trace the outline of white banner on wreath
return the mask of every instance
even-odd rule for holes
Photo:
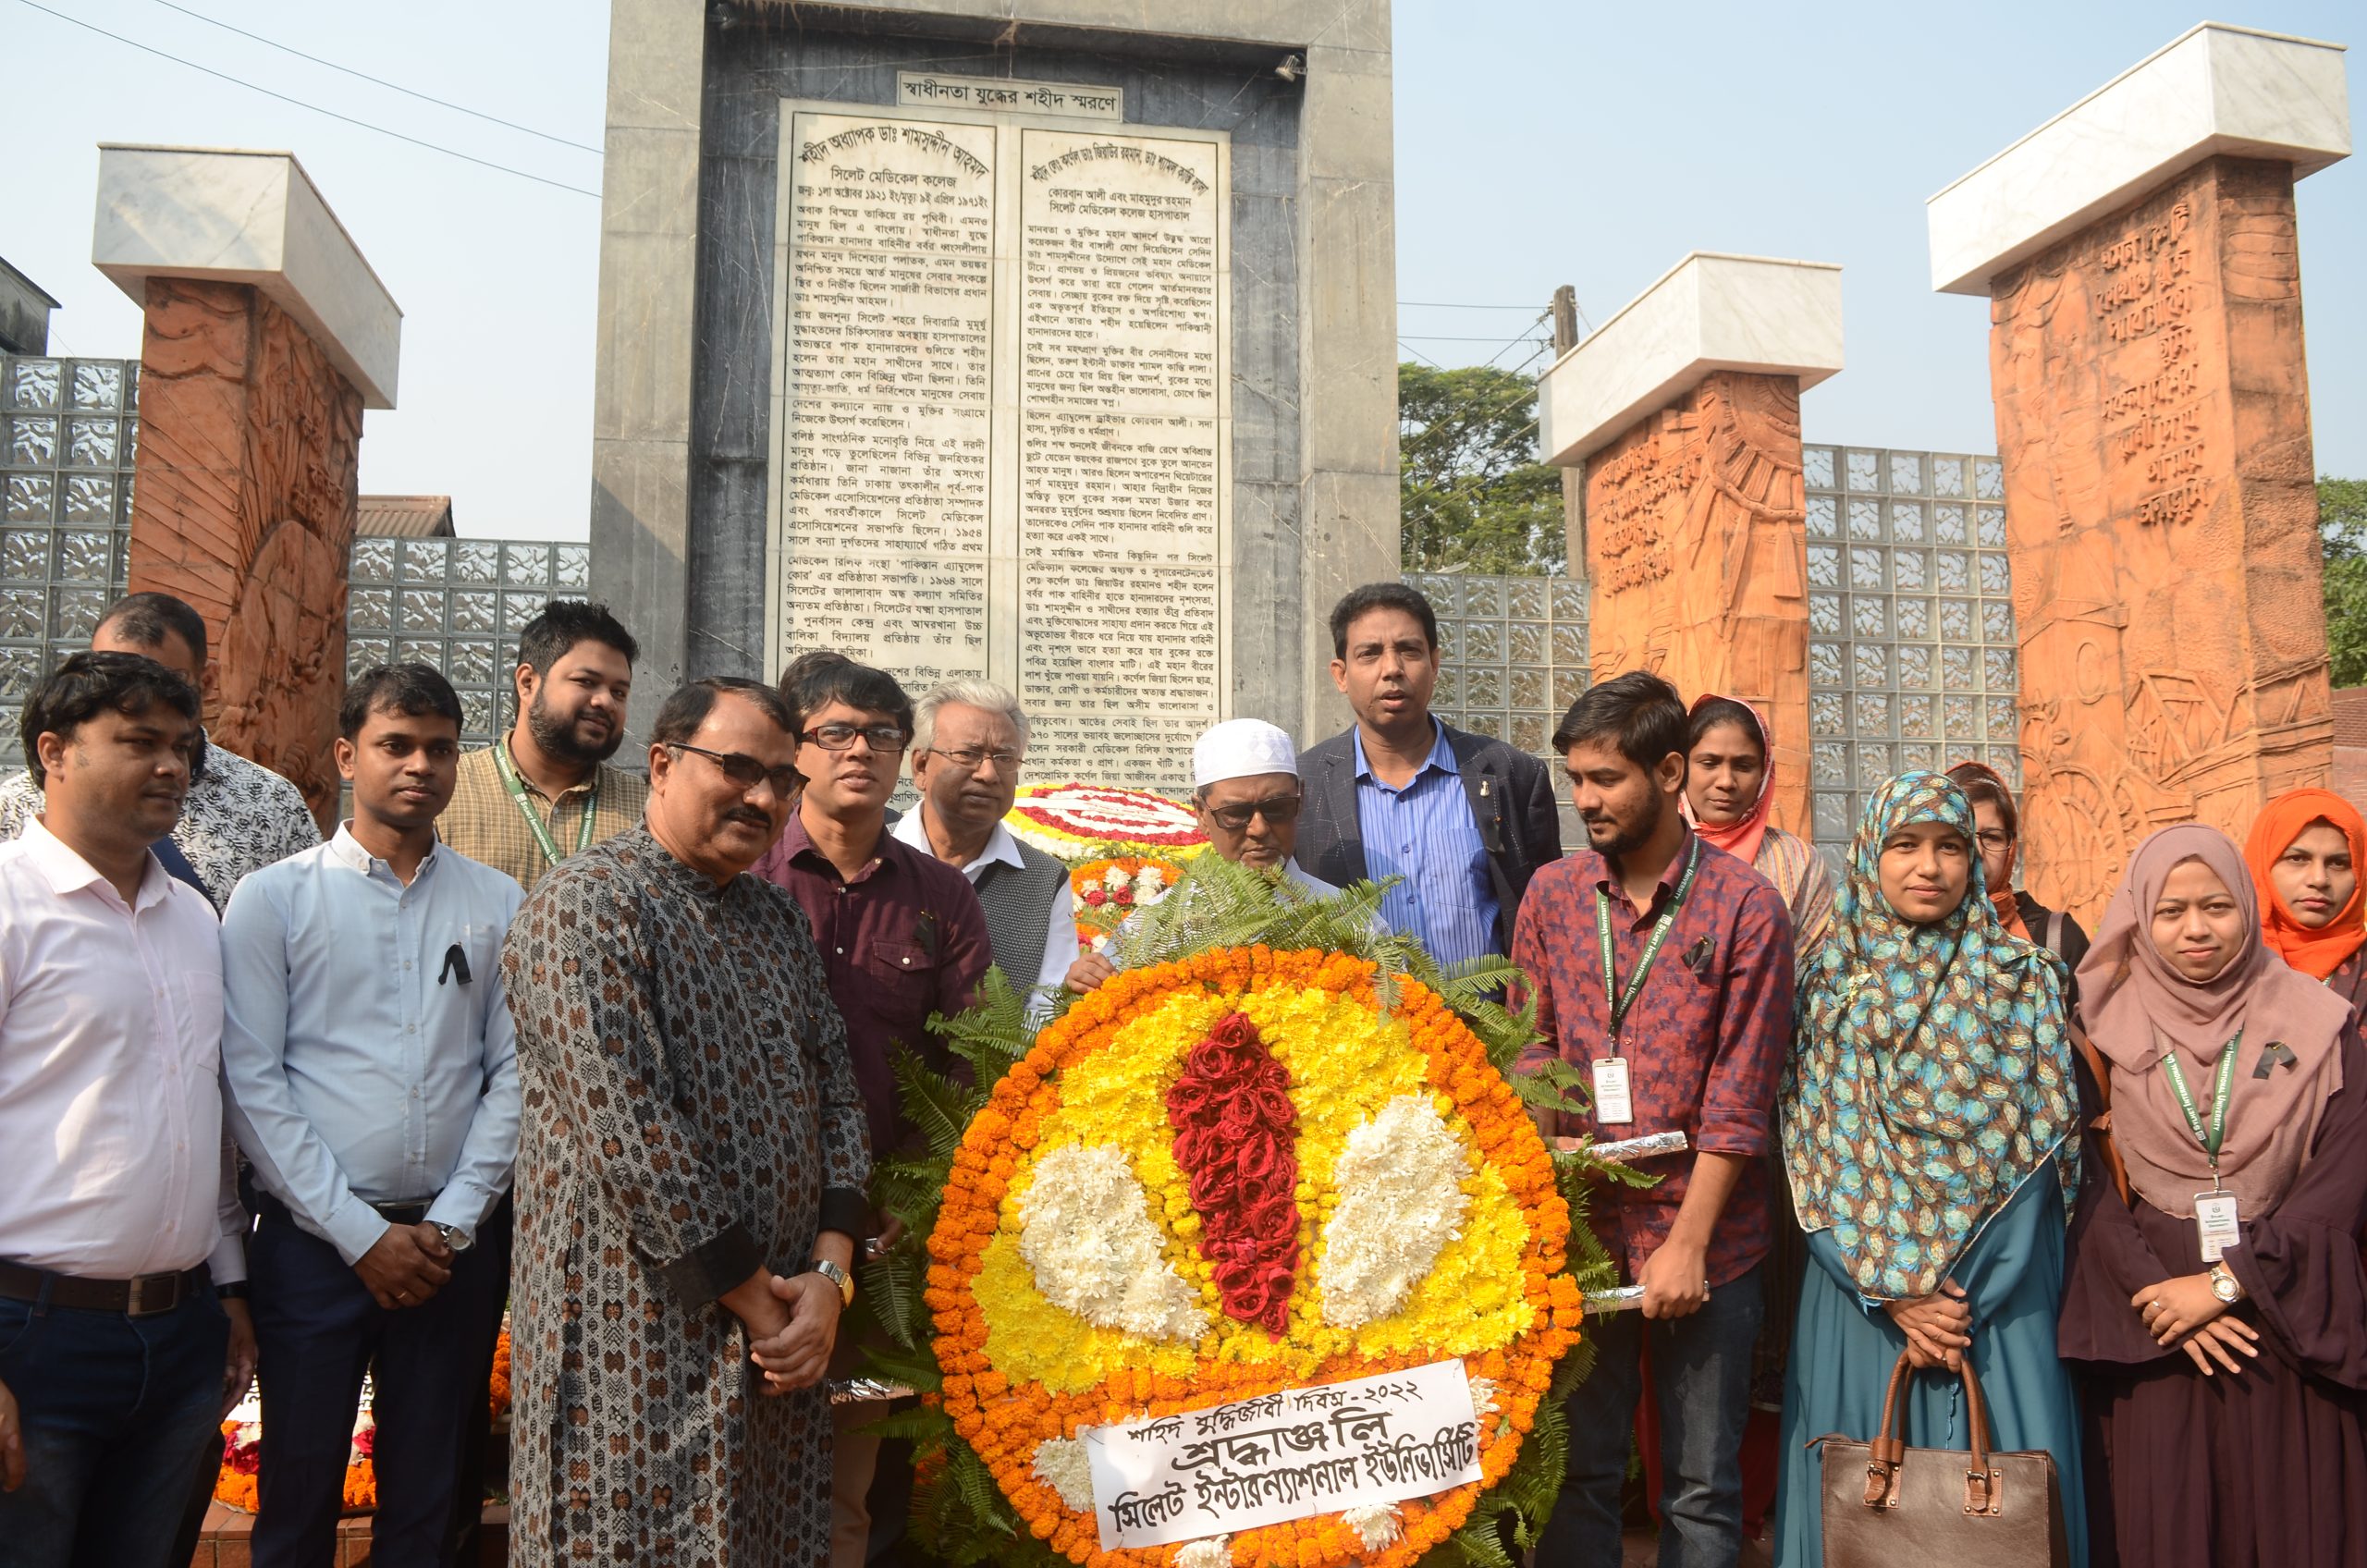
[[[1079,1431],[1089,1461],[1100,1544],[1104,1550],[1162,1545],[1374,1504],[1426,1496],[1481,1479],[1478,1426],[1463,1363],[1450,1360],[1404,1371],[1276,1393],[1169,1416]]]

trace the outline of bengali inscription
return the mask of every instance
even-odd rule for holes
[[[1383,1375],[1274,1393],[1196,1411],[1082,1430],[1091,1472],[1100,1544],[1104,1550],[1152,1547],[1372,1504],[1428,1496],[1480,1477],[1478,1427],[1463,1363],[1450,1360]]]
[[[1118,88],[1028,80],[975,77],[899,71],[898,102],[908,106],[974,107],[996,111],[1024,112],[1114,121],[1123,120],[1122,92]]]
[[[2179,200],[2156,218],[2133,225],[2101,243],[2083,271],[2098,311],[2107,364],[2122,370],[2120,349],[2138,355],[2131,378],[2103,399],[2104,435],[2116,489],[2137,489],[2128,514],[2142,527],[2165,527],[2199,518],[2209,499],[2203,477],[2212,460],[2204,435],[2204,405],[2199,382],[2195,332],[2197,246],[2189,203]]]

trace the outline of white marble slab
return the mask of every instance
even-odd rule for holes
[[[150,276],[188,277],[253,285],[301,323],[373,409],[395,407],[401,312],[292,153],[102,143],[92,261],[134,300],[143,302]]]
[[[1645,414],[1673,401],[1716,370],[1797,375],[1804,389],[1844,368],[1841,270],[1836,264],[1694,251],[1557,361],[1539,381],[1540,447],[1547,462],[1572,466],[1614,439]]]
[[[2207,158],[2220,154],[2289,161],[2297,179],[2349,155],[2351,143],[2343,45],[2207,22],[2193,29],[1928,200],[1927,209],[1934,290],[1985,296],[1993,278]]]

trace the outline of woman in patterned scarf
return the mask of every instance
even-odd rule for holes
[[[1918,1447],[1968,1450],[1969,1433],[1957,1368],[1968,1354],[1981,1382],[1997,1448],[2054,1454],[2075,1564],[2086,1561],[2074,1387],[2054,1351],[2068,1205],[2077,1193],[2077,1090],[2065,1029],[2064,974],[2052,956],[2002,928],[1983,885],[1970,803],[1944,775],[1909,773],[1875,791],[1853,842],[1832,937],[1801,978],[1797,1046],[1779,1095],[1778,1121],[1792,1192],[1813,1260],[1803,1285],[1787,1377],[1775,1560],[1792,1566],[1821,1564],[1821,1458],[1801,1445],[1824,1433],[1872,1438],[1891,1369],[1903,1351],[1919,1369],[1908,1399],[1906,1441]]]

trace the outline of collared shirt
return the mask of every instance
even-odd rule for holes
[[[1029,1007],[1039,1011],[1049,1011],[1079,951],[1075,920],[1073,888],[1064,884],[1052,898],[1043,953],[1029,996]],[[981,854],[958,868],[974,887],[989,864],[1003,864],[1016,870],[1024,867],[1017,840],[1005,825],[997,822]],[[922,809],[917,806],[896,821],[889,833],[899,841],[934,856],[922,818]]]
[[[226,908],[235,888],[248,874],[321,842],[320,831],[300,792],[288,778],[209,741],[204,750],[202,774],[191,782],[184,800],[182,816],[170,836],[204,885],[217,913]],[[21,769],[0,784],[0,839],[15,838],[43,808],[43,793]]]
[[[1380,916],[1392,931],[1417,937],[1442,967],[1495,954],[1500,907],[1485,847],[1466,797],[1457,761],[1441,725],[1433,717],[1435,743],[1424,764],[1404,786],[1392,787],[1374,776],[1358,729],[1352,729],[1355,770],[1357,815],[1368,876],[1377,881],[1394,875],[1404,879],[1383,897]]]
[[[1793,949],[1788,915],[1776,889],[1743,862],[1703,843],[1695,880],[1624,1023],[1620,1054],[1629,1060],[1633,1122],[1603,1124],[1591,1115],[1561,1118],[1560,1133],[1608,1141],[1681,1130],[1694,1151],[1760,1157],[1772,1145],[1772,1113],[1793,1023]],[[1526,1064],[1554,1053],[1583,1075],[1606,1050],[1610,1019],[1597,935],[1597,891],[1609,897],[1617,985],[1626,987],[1651,930],[1673,897],[1694,838],[1689,831],[1644,913],[1637,913],[1602,855],[1588,849],[1538,870],[1521,904],[1512,956],[1534,986],[1544,1040],[1523,1058]],[[1643,1167],[1664,1179],[1649,1190],[1602,1185],[1590,1194],[1589,1218],[1598,1234],[1634,1278],[1667,1237],[1687,1189],[1692,1154],[1647,1160]],[[1739,1277],[1765,1255],[1772,1236],[1766,1161],[1748,1158],[1714,1229],[1705,1260],[1712,1285]]]
[[[504,873],[529,889],[551,865],[503,782],[492,746],[465,752],[459,760],[454,794],[436,826],[442,841],[469,858]],[[561,859],[576,854],[587,800],[593,803],[592,844],[641,825],[649,792],[646,778],[601,763],[589,780],[561,791],[555,801],[521,775],[529,802],[534,804]]]
[[[0,1259],[87,1279],[118,1280],[210,1264],[216,1283],[244,1280],[243,1228],[219,1084],[222,974],[216,920],[201,896],[169,876],[153,856],[132,902],[36,818],[0,850]]]
[[[963,874],[882,829],[873,859],[848,880],[814,844],[799,815],[793,813],[779,840],[751,870],[791,893],[807,915],[832,998],[843,1018],[855,1080],[865,1100],[875,1158],[885,1158],[909,1142],[891,1065],[895,1047],[904,1046],[938,1071],[953,1072],[962,1065],[925,1026],[931,1013],[954,1014],[965,1009],[992,960],[983,911]]]
[[[227,1000],[223,1049],[231,1124],[263,1189],[286,1205],[300,1227],[336,1246],[349,1263],[358,1260],[387,1229],[372,1204],[433,1200],[427,1219],[472,1232],[509,1183],[521,1114],[515,1037],[498,966],[504,935],[523,897],[514,880],[438,844],[421,863],[409,887],[341,827],[330,841],[250,877],[233,899],[221,930]]]

